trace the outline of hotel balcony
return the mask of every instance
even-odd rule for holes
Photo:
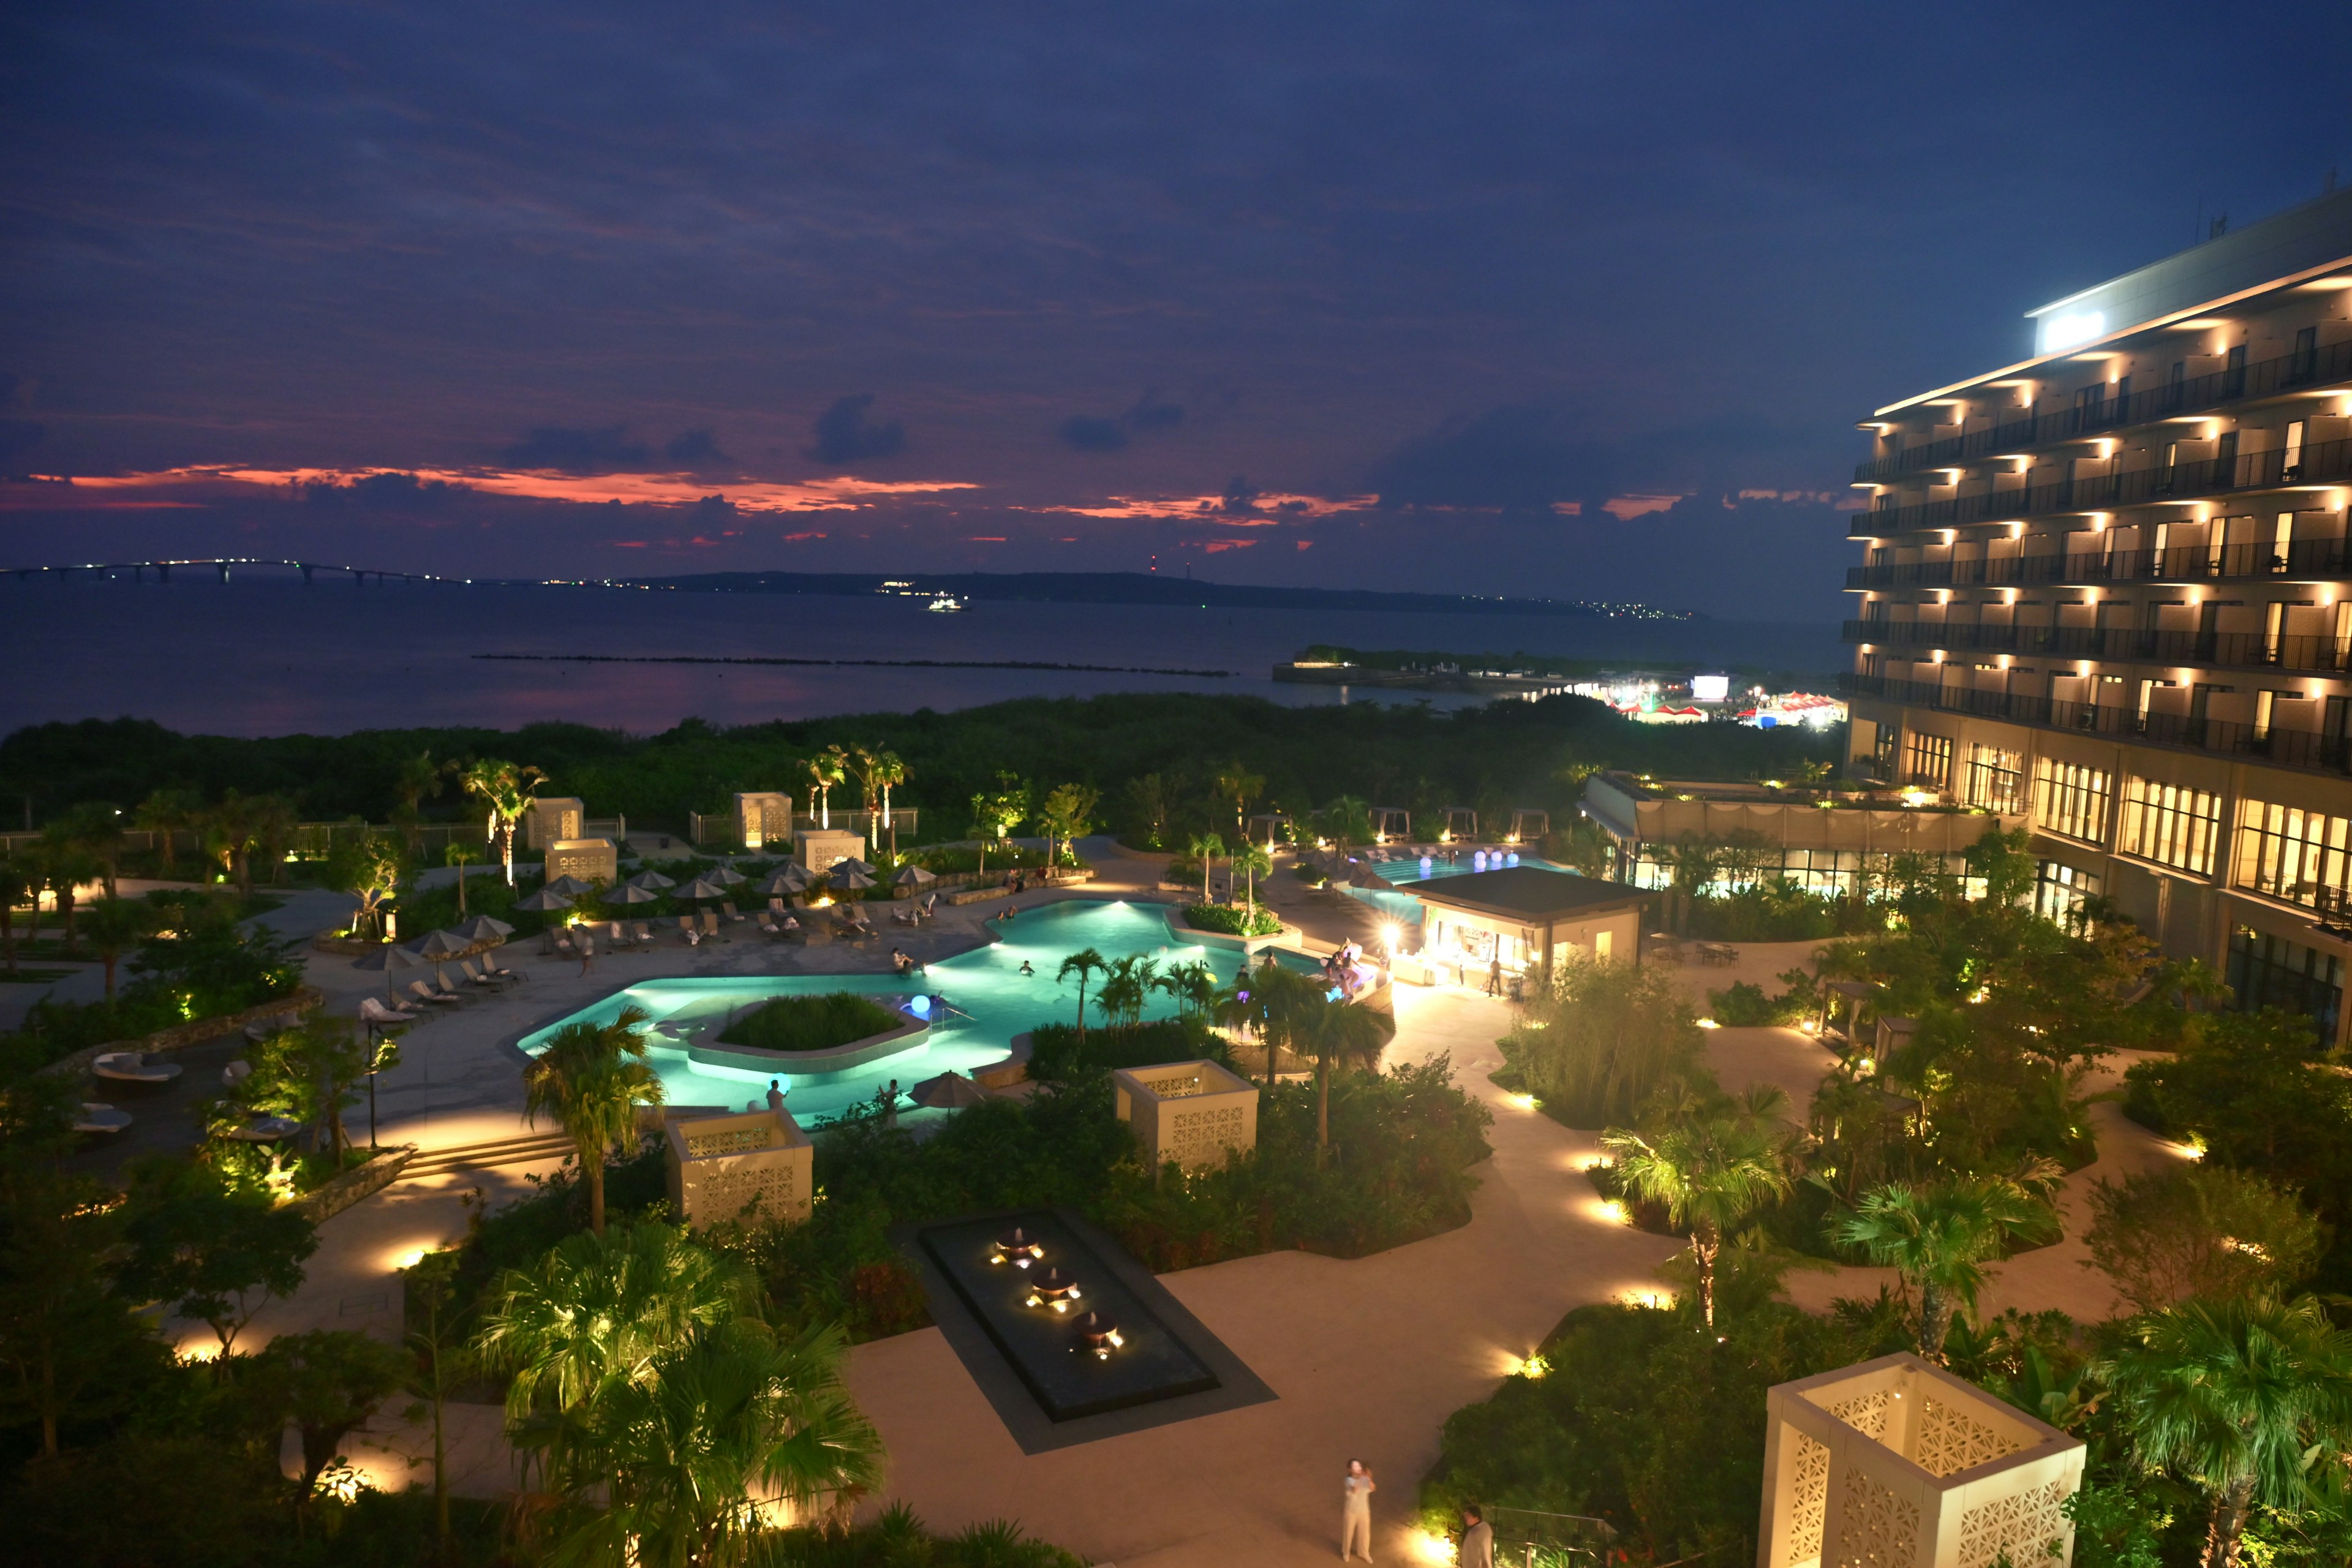
[[[2154,664],[2178,668],[2202,667],[2277,670],[2340,676],[2352,670],[2352,637],[2084,627],[2026,626],[1864,619],[1844,621],[1842,627],[1843,640],[1884,647],[1926,647],[2076,659]]]
[[[2128,708],[1979,689],[1951,682],[1941,686],[1859,674],[1840,676],[1840,690],[1850,698],[1875,698],[1916,707],[1960,713],[2045,729],[2101,735],[2135,743],[2255,760],[2275,766],[2339,775],[2352,773],[2352,737],[2163,712],[2140,713]]]
[[[2122,583],[2213,582],[2241,579],[2326,582],[2352,576],[2352,548],[2345,539],[2294,540],[2282,554],[2272,542],[2246,542],[2217,549],[2202,544],[2156,550],[2042,554],[1895,563],[1848,568],[1846,589],[2022,585],[2046,584],[2095,585]]]
[[[2352,438],[2306,446],[2075,478],[2028,488],[2021,487],[1854,514],[1849,529],[1850,537],[1882,537],[1920,529],[1948,528],[1983,522],[2014,521],[2044,515],[2110,510],[2139,504],[2352,479]]]
[[[2282,356],[2116,395],[2100,384],[2071,396],[2045,398],[2011,420],[1974,432],[1928,442],[1858,465],[1853,475],[1857,482],[1874,482],[2029,449],[2297,390],[2352,378],[2352,339],[2325,345],[2315,344]]]

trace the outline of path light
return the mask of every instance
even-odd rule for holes
[[[1016,1268],[1026,1268],[1034,1261],[1043,1258],[1044,1248],[1026,1237],[1024,1230],[1017,1226],[1009,1237],[996,1240],[990,1259],[991,1265],[1001,1265],[1010,1262]]]
[[[1538,1103],[1536,1097],[1531,1094],[1522,1092],[1507,1095],[1510,1101],[1523,1110],[1532,1111],[1537,1109]]]
[[[1717,1021],[1712,1018],[1701,1018],[1696,1021],[1696,1026],[1703,1029],[1716,1029],[1721,1026]]]

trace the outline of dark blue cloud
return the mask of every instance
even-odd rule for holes
[[[877,400],[872,393],[841,396],[812,423],[814,440],[805,455],[824,464],[839,466],[892,458],[903,453],[906,444],[904,426],[898,419],[877,422],[867,419],[866,410]]]
[[[1077,451],[1103,453],[1120,450],[1128,445],[1129,437],[1118,420],[1097,416],[1075,416],[1063,422],[1057,432],[1064,444]]]
[[[663,454],[670,463],[688,468],[703,468],[728,461],[727,455],[718,447],[713,431],[708,428],[684,431],[667,443]]]
[[[502,464],[518,468],[551,470],[583,475],[643,469],[650,455],[645,444],[626,440],[625,424],[607,426],[590,428],[547,426],[533,428],[524,440],[502,449],[499,456]]]

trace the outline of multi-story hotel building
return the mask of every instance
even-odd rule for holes
[[[2344,1037],[2344,969],[2352,953],[2352,552],[2345,531],[2352,471],[2352,195],[2347,188],[2032,311],[2035,353],[2021,363],[1889,405],[1863,424],[1875,447],[1856,476],[1870,502],[1850,527],[1867,556],[1852,571],[1852,771],[1970,805],[2031,814],[2044,909],[2102,894],[2177,955],[2200,957],[2227,976],[2242,1006],[2274,1005],[2311,1014],[2330,1043]]]

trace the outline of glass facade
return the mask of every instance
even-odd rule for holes
[[[1950,787],[1954,744],[1948,737],[1923,733],[1914,731],[1907,734],[1906,752],[1907,782],[1940,791]]]
[[[2117,851],[2181,870],[2210,876],[2215,867],[2221,834],[2221,796],[2163,784],[2134,775],[2127,779]]]
[[[2232,876],[2233,885],[2280,900],[2333,912],[2344,910],[2347,883],[2347,834],[2352,834],[2352,820],[2251,799],[2242,803]]]
[[[2035,762],[2036,825],[2042,830],[2093,844],[2105,844],[2114,780],[2107,773],[2042,757]]]
[[[1968,805],[2011,815],[2022,810],[2024,798],[2023,761],[2021,752],[1971,742],[1969,747],[1964,799]]]
[[[2342,1001],[2342,966],[2339,960],[2301,944],[2241,926],[2232,932],[2226,974],[2238,1010],[2252,1011],[2270,1007],[2312,1017],[2323,1049],[2334,1044]]]
[[[2034,890],[2034,910],[2038,915],[2063,924],[2072,924],[2078,916],[2084,900],[2100,895],[2104,879],[2096,873],[2084,871],[2062,863],[2046,859],[2039,862]]]

